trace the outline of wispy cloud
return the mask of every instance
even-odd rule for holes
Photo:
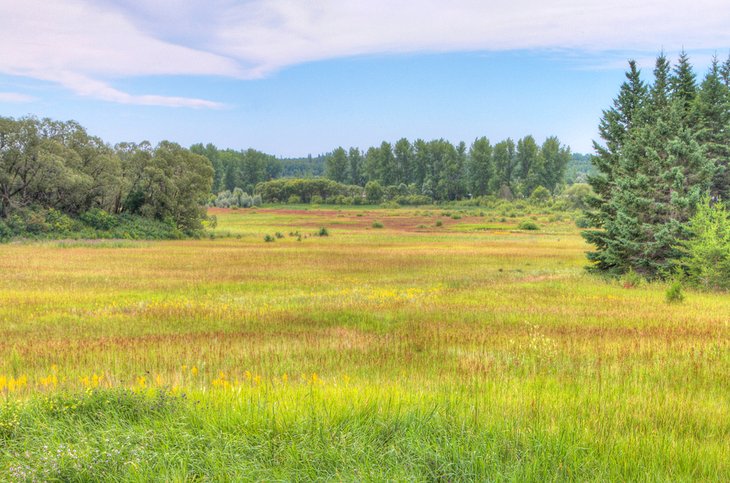
[[[3,40],[0,44],[0,72],[57,82],[79,94],[114,102],[154,105],[214,108],[222,106],[213,101],[164,95],[132,95],[112,87],[115,79],[153,75],[208,75],[241,78],[261,77],[284,67],[312,61],[360,55],[460,51],[498,51],[524,49],[565,49],[590,55],[595,66],[612,65],[616,51],[648,56],[663,48],[671,53],[685,47],[689,52],[730,48],[730,7],[718,0],[646,0],[640,3],[633,0],[514,0],[510,2],[477,0],[401,0],[371,0],[364,2],[333,0],[211,0],[203,3],[195,0],[100,0],[15,1],[0,0],[0,25]]]
[[[0,102],[9,103],[26,103],[35,101],[36,99],[35,97],[20,93],[14,92],[0,92]]]

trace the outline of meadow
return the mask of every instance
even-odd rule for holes
[[[174,241],[76,241],[14,242],[0,247],[0,479],[29,481],[148,480],[311,480],[718,481],[730,480],[730,299],[727,294],[687,292],[683,303],[667,304],[664,283],[646,283],[633,287],[585,273],[585,244],[572,219],[538,212],[511,217],[479,208],[404,208],[283,206],[240,210],[210,209],[219,221],[210,239]],[[518,229],[525,220],[535,222],[539,230]]]

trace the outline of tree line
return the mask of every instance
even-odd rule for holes
[[[656,58],[652,83],[645,83],[635,62],[630,60],[626,77],[612,106],[604,112],[598,128],[603,143],[594,142],[596,154],[593,158],[596,173],[588,178],[596,195],[591,200],[587,215],[594,229],[584,232],[585,238],[597,248],[588,255],[596,270],[617,274],[633,271],[648,278],[666,277],[682,270],[688,259],[687,247],[697,237],[704,220],[710,219],[706,212],[713,204],[719,209],[730,194],[730,58],[722,64],[715,58],[705,76],[699,82],[687,54],[682,52],[674,66],[663,53]],[[718,228],[714,235],[724,257],[730,259],[730,233],[721,234]],[[699,206],[703,219],[695,219]]]
[[[554,193],[565,183],[567,165],[571,162],[570,150],[555,137],[549,137],[540,145],[529,135],[515,142],[509,138],[493,145],[486,137],[477,138],[469,147],[463,141],[455,145],[443,139],[428,141],[419,139],[413,142],[403,138],[392,144],[386,141],[362,151],[354,146],[348,149],[340,147],[325,155],[315,158],[281,159],[250,149],[245,151],[219,150],[213,145],[195,144],[190,151],[206,156],[214,168],[213,192],[233,191],[236,187],[252,194],[259,183],[281,178],[298,178],[322,176],[343,185],[364,187],[369,183],[376,183],[383,188],[442,201],[489,195],[497,195],[507,198],[530,195],[539,185]]]
[[[208,159],[174,143],[164,141],[153,147],[150,143],[121,143],[111,147],[76,123],[26,117],[21,119],[0,118],[0,222],[22,233],[34,219],[33,228],[42,231],[48,229],[64,216],[97,221],[105,219],[99,212],[110,215],[132,215],[165,223],[184,233],[193,233],[200,229],[205,216],[205,205],[212,186],[213,170]]]

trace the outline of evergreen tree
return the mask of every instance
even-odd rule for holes
[[[677,63],[670,78],[670,97],[672,101],[678,105],[680,117],[683,122],[689,122],[693,109],[694,100],[697,94],[696,76],[690,63],[689,58],[686,52],[682,51],[680,55]]]
[[[730,88],[730,53],[726,60],[720,68],[720,76],[722,80],[726,87]]]
[[[717,170],[714,177],[712,189],[712,195],[726,200],[730,195],[730,89],[722,82],[719,63],[715,58],[698,91],[694,108],[695,112],[698,141],[703,145],[706,155],[715,165]]]
[[[598,197],[591,200],[590,218],[598,229],[585,232],[584,237],[598,249],[588,255],[597,269],[620,274],[631,269],[647,277],[667,276],[681,256],[677,244],[688,236],[687,225],[695,206],[712,181],[715,165],[706,156],[697,138],[697,132],[688,120],[694,98],[694,73],[684,52],[670,82],[670,102],[663,101],[666,61],[660,55],[655,71],[658,80],[648,93],[633,62],[613,108],[605,112],[599,128],[607,146],[596,145],[596,164],[599,174],[589,179]]]
[[[586,214],[595,229],[583,232],[584,238],[596,247],[596,251],[588,253],[588,258],[598,270],[616,273],[621,273],[626,269],[623,248],[632,238],[618,229],[615,222],[623,213],[619,214],[620,203],[617,198],[626,182],[626,170],[620,170],[620,161],[628,135],[635,125],[640,125],[644,107],[648,100],[648,90],[641,77],[635,61],[630,60],[626,78],[611,108],[605,111],[599,123],[599,133],[605,144],[594,143],[596,155],[592,158],[597,174],[590,176],[588,180],[596,195],[586,201],[591,209]]]

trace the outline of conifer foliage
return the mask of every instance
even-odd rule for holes
[[[684,254],[677,246],[690,237],[690,220],[699,202],[708,194],[715,200],[727,197],[730,192],[730,92],[723,70],[730,60],[721,66],[716,59],[699,86],[687,54],[682,52],[674,69],[663,54],[656,59],[653,84],[646,85],[635,62],[630,60],[625,80],[611,108],[605,111],[599,125],[599,132],[603,143],[594,143],[596,154],[593,159],[597,173],[588,179],[597,196],[590,200],[588,215],[593,229],[584,232],[585,239],[597,248],[587,255],[596,270],[618,275],[632,270],[648,278],[668,276]]]

